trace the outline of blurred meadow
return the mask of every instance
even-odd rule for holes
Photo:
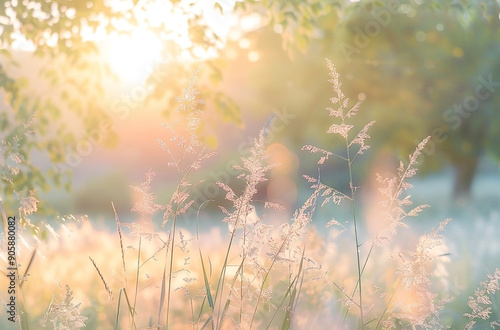
[[[2,273],[0,295],[4,307],[0,319],[0,329],[306,329],[494,329],[500,327],[500,146],[500,1],[392,0],[388,1],[252,0],[11,0],[0,3],[0,209],[5,233],[1,242]],[[16,248],[15,311],[10,315],[9,269],[11,240]],[[15,217],[15,239],[10,237],[9,217]]]

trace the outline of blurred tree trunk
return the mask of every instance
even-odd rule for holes
[[[461,204],[466,202],[470,199],[471,195],[472,184],[476,174],[479,162],[485,150],[488,129],[490,124],[487,115],[482,112],[477,111],[463,122],[459,129],[459,133],[463,142],[457,145],[455,160],[454,165],[456,173],[453,193],[455,202]]]
[[[456,174],[455,178],[453,195],[456,202],[462,202],[467,200],[470,198],[473,179],[474,179],[479,161],[479,159],[475,157],[465,158],[461,161],[455,164],[455,168]]]

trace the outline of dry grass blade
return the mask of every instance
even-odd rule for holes
[[[206,294],[203,299],[203,303],[201,304],[200,311],[198,318],[198,323],[201,317],[205,302],[208,300],[209,306],[212,311],[212,313],[207,320],[206,320],[201,328],[203,330],[210,322],[213,329],[214,327],[213,320],[214,300],[211,293],[210,287],[210,283],[209,283],[205,265],[204,264],[204,260],[202,255],[201,248],[199,248],[200,257],[201,261],[204,278],[205,288]],[[208,202],[213,202],[213,200],[205,201],[198,207],[196,221],[196,238],[199,242],[199,217],[201,208]],[[210,272],[210,276],[212,273],[212,267],[211,262],[209,257]]]
[[[306,247],[304,244],[303,253],[302,251],[301,261],[299,265],[299,269],[297,273],[297,280],[300,276],[300,282],[299,282],[295,285],[294,289],[293,298],[293,305],[291,310],[292,316],[295,311],[299,299],[302,286],[304,279],[304,275],[303,265]],[[298,291],[297,288],[297,284],[299,285]]]
[[[161,320],[163,307],[165,300],[165,286],[166,280],[165,282],[166,274],[166,260],[165,261],[161,283],[160,296],[159,306],[158,317],[158,324],[160,324]],[[167,251],[166,254],[168,255],[168,249],[165,251]],[[166,258],[167,258],[167,256],[165,257]]]
[[[142,244],[142,236],[140,236],[139,239],[138,247],[137,266],[136,276],[134,300],[133,307],[135,311],[137,300],[139,283],[140,265],[141,250]]]
[[[221,316],[218,321],[218,328],[220,329],[222,324],[226,317],[231,303],[231,295],[233,291],[231,290],[230,289],[229,295],[224,306]],[[236,271],[231,284],[231,288],[233,288],[239,275],[241,272],[243,265],[243,260]]]
[[[273,257],[271,263],[264,276],[258,293],[257,299],[250,323],[250,327],[251,329],[257,314],[258,308],[261,301],[261,298],[264,291],[264,288],[267,283],[268,278],[273,268],[277,261],[277,258],[279,255],[283,250],[286,245],[287,241],[289,240],[289,236],[287,236],[283,241],[281,245],[276,253]]]
[[[208,278],[204,262],[202,254],[201,249],[199,249],[200,258],[202,267],[204,280],[205,288],[206,293],[209,305],[212,310],[214,309],[214,303],[211,292],[210,288],[210,284]]]
[[[388,309],[392,302],[399,287],[401,283],[401,277],[392,293],[390,298],[386,305],[386,306],[383,312],[379,318],[378,316],[378,321],[375,327],[375,330],[377,330],[381,324],[382,321],[384,317],[388,310]]]
[[[33,250],[29,261],[25,271],[21,278],[19,282],[19,287],[21,288],[27,275],[28,275],[28,272],[32,265],[36,255],[37,250],[37,246],[35,246],[34,250]]]
[[[297,293],[297,291],[296,282],[298,278],[295,278],[293,284],[292,282],[293,288],[293,289],[290,296],[290,301],[288,307],[287,307],[285,316],[281,329],[290,329],[293,315],[293,309],[294,303]]]
[[[169,277],[168,281],[167,296],[167,305],[166,324],[165,328],[168,329],[169,325],[170,309],[171,296],[172,280],[174,272],[173,270],[174,262],[174,252],[175,242],[176,224],[177,218],[176,213],[177,215],[177,210],[175,210],[174,216],[172,221],[172,225],[170,233],[170,237],[169,239],[171,243],[170,252],[169,272],[168,277]],[[165,272],[163,275],[162,282],[165,282]],[[168,248],[167,251],[168,254]]]
[[[123,245],[122,233],[121,228],[121,224],[117,213],[113,202],[111,202],[115,217],[115,221],[117,226],[117,230],[119,235],[120,245],[122,261],[122,263],[124,274],[125,280],[126,282],[126,272],[125,255]]]
[[[126,288],[121,288],[119,294],[117,310],[116,317],[115,326],[115,330],[120,328],[119,327],[119,319],[121,303],[121,300],[122,292],[125,296],[127,305],[129,309],[129,313],[130,313],[132,320],[132,325],[133,329],[137,328],[135,324],[134,315],[136,314],[135,311],[131,305],[126,290]]]
[[[118,300],[116,316],[115,325],[114,329],[117,330],[119,329],[119,320],[121,304],[121,297],[123,288],[121,288],[119,293]]]
[[[44,327],[45,327],[47,321],[52,309],[52,307],[54,300],[54,296],[52,296],[52,298],[48,308],[43,318],[41,323],[43,328]]]
[[[201,328],[201,330],[204,330],[207,326],[207,325],[211,323],[212,325],[212,329],[214,328],[213,325],[213,321],[212,323],[213,317],[213,315],[209,315],[211,316],[206,320]]]
[[[283,296],[282,300],[281,300],[280,304],[278,304],[276,309],[273,314],[266,329],[268,329],[271,327],[272,323],[278,312],[282,307],[285,301],[290,295],[290,293],[292,289],[293,286],[294,288],[297,280],[297,278],[296,276],[288,287],[287,290]],[[285,324],[287,317],[286,315],[285,318],[285,319],[283,324]],[[283,330],[283,325],[282,327]]]
[[[225,319],[227,315],[228,310],[231,303],[231,299],[229,297],[226,301],[220,320],[219,324],[219,328],[220,330],[221,326],[222,323]],[[235,278],[236,280],[236,277]]]
[[[304,276],[303,270],[303,265],[305,250],[305,246],[304,246],[299,267],[297,274],[293,280],[289,285],[280,303],[277,307],[270,320],[266,330],[270,328],[274,319],[288,297],[290,297],[288,307],[286,308],[286,312],[281,329],[291,329],[291,322],[293,318],[293,314],[298,301],[298,293],[300,293],[301,288]],[[300,284],[299,288],[296,287]],[[300,277],[300,283],[298,282]]]
[[[89,256],[89,258],[97,271],[104,285],[105,289],[107,292],[112,302],[114,303],[114,298],[112,292],[109,287],[102,274],[100,270],[93,259]]]

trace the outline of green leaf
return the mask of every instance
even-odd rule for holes
[[[215,2],[214,6],[216,10],[218,10],[222,15],[223,13],[223,9],[219,2]]]
[[[233,122],[239,125],[242,125],[241,112],[239,107],[237,103],[232,100],[227,94],[221,92],[217,92],[215,96],[215,109],[218,113],[222,115],[222,120],[225,122]]]
[[[207,274],[202,254],[201,249],[199,249],[199,252],[202,266],[204,279],[205,287],[206,292],[209,305],[212,310],[214,309],[214,303],[211,292],[210,287],[210,283],[209,283]]]

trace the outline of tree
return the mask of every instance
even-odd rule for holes
[[[490,1],[456,2],[443,4],[437,1],[365,1],[338,6],[334,3],[314,4],[316,9],[312,14],[299,14],[305,2],[262,2],[262,11],[270,23],[252,36],[264,54],[260,67],[256,69],[254,85],[266,99],[262,104],[277,107],[284,105],[301,117],[294,122],[301,127],[293,128],[296,147],[306,143],[305,139],[315,135],[314,131],[325,129],[320,116],[310,116],[311,111],[321,111],[328,103],[329,91],[322,87],[326,78],[322,72],[324,57],[333,58],[340,73],[344,76],[349,94],[367,98],[364,107],[370,109],[370,118],[379,121],[373,130],[374,144],[384,144],[402,154],[408,154],[421,139],[428,135],[433,136],[421,157],[423,173],[429,173],[450,165],[455,169],[454,199],[468,198],[479,161],[484,154],[499,160],[498,148],[493,145],[498,140],[499,114],[494,110],[500,100],[497,92],[500,73],[497,60],[500,50],[498,44],[498,4]],[[282,44],[292,49],[294,62],[289,62],[283,55],[278,55],[279,33],[285,33]],[[279,77],[280,82],[270,81],[265,77]],[[307,128],[300,124],[306,120],[312,124]],[[295,34],[305,36],[299,41]]]
[[[498,128],[500,116],[495,110],[500,101],[500,96],[495,91],[500,84],[500,66],[496,60],[500,54],[498,29],[500,25],[497,15],[499,5],[493,2],[476,1],[466,4],[455,3],[447,8],[437,8],[436,4],[420,5],[415,2],[408,2],[395,13],[391,13],[390,8],[372,6],[356,12],[346,26],[346,36],[340,44],[340,50],[354,65],[350,65],[350,73],[369,80],[370,94],[375,94],[376,99],[368,102],[376,109],[381,123],[391,117],[397,120],[395,127],[400,127],[408,132],[395,131],[389,140],[395,146],[409,152],[420,136],[431,135],[431,140],[424,153],[425,162],[422,164],[427,171],[439,169],[449,163],[455,170],[454,198],[459,199],[467,198],[470,194],[472,182],[481,156],[486,154],[498,159],[498,148],[493,145],[500,138]],[[359,53],[350,46],[355,47],[358,41]]]
[[[193,68],[203,59],[204,53],[211,51],[216,52],[223,44],[221,39],[203,16],[205,10],[195,3],[184,1],[172,1],[162,4],[155,0],[139,1],[106,1],[102,0],[84,1],[3,1],[0,7],[0,89],[4,90],[6,103],[0,113],[0,139],[5,142],[1,150],[3,158],[1,166],[3,177],[1,187],[2,195],[12,203],[15,191],[29,195],[28,191],[36,188],[43,189],[64,184],[69,188],[72,165],[77,161],[74,151],[87,145],[97,139],[111,146],[116,138],[113,132],[113,116],[124,116],[131,106],[143,101],[143,97],[129,101],[117,100],[111,105],[105,102],[111,82],[116,82],[119,78],[102,59],[103,45],[113,36],[129,36],[139,28],[161,37],[162,55],[158,65],[151,69],[149,78],[140,92],[148,91],[147,98],[164,97],[166,84],[172,95],[178,95]],[[19,75],[16,71],[27,71],[26,63],[37,63],[42,67],[38,74],[44,79],[35,82]],[[34,153],[56,166],[42,170],[41,165],[32,163]],[[227,104],[214,87],[210,92],[219,97],[220,113]],[[44,92],[30,87],[31,83],[45,85]],[[178,25],[169,24],[168,19],[161,19],[162,15],[174,19]],[[215,75],[218,66],[209,66],[209,74]],[[234,5],[234,1],[224,1],[224,8]],[[19,50],[20,46],[29,49],[28,53]],[[176,100],[169,98],[165,108]],[[233,106],[230,115],[237,119]],[[192,59],[188,63],[181,60],[187,57]],[[34,81],[35,74],[28,73]],[[221,4],[211,1],[212,6]]]
[[[487,79],[490,73],[495,77],[497,68],[494,60],[498,50],[496,45],[498,21],[494,15],[499,5],[488,1],[458,2],[443,5],[438,1],[369,1],[357,2],[308,0],[298,1],[245,0],[197,1],[80,1],[62,0],[57,2],[12,0],[4,2],[0,8],[0,88],[4,91],[7,104],[0,114],[1,139],[6,141],[2,149],[6,161],[2,165],[2,173],[13,184],[2,183],[2,195],[10,197],[14,196],[12,187],[28,196],[28,190],[70,183],[70,179],[60,169],[71,170],[68,161],[72,151],[86,139],[97,138],[112,146],[116,138],[113,132],[113,116],[124,116],[131,106],[130,101],[118,99],[112,104],[101,102],[109,92],[107,83],[118,78],[100,57],[106,38],[119,35],[130,36],[138,29],[144,29],[160,37],[162,47],[160,64],[152,70],[146,85],[148,90],[146,99],[165,98],[165,115],[175,101],[170,95],[178,95],[194,66],[206,61],[206,74],[216,82],[221,79],[223,65],[217,55],[227,42],[211,24],[206,10],[223,13],[233,10],[240,16],[259,13],[264,17],[262,31],[273,31],[280,35],[280,47],[286,48],[289,57],[320,70],[323,56],[334,58],[340,71],[358,78],[348,85],[355,92],[366,91],[370,108],[374,109],[374,116],[399,129],[380,135],[402,150],[409,150],[425,134],[432,134],[436,143],[444,133],[447,141],[438,143],[442,157],[457,168],[456,192],[459,196],[469,192],[478,155],[484,150],[492,154],[499,153],[492,145],[499,133],[496,124],[498,117],[493,110],[497,101],[494,93],[475,110],[462,116],[460,111],[451,113],[445,119],[439,109],[451,106],[444,100],[455,100],[463,93],[458,89],[473,91],[478,74]],[[28,80],[13,73],[22,54],[14,49],[21,42],[30,46],[34,57],[47,65],[39,72],[48,84],[49,93],[33,93]],[[214,101],[218,115],[227,120],[236,122],[240,120],[237,105],[217,87],[202,86],[206,97]],[[33,153],[43,154],[55,167],[45,171],[31,162]],[[328,92],[318,87],[309,108],[322,105],[321,96]],[[444,120],[450,130],[443,133],[435,128],[436,120]],[[441,167],[445,161],[425,161],[429,169]],[[424,53],[418,52],[422,42],[414,39],[423,38],[430,45]],[[450,53],[463,55],[447,62],[442,56]],[[405,109],[407,116],[402,119],[392,114]],[[457,65],[468,68],[467,72],[452,71]],[[439,77],[450,72],[454,78],[445,81]],[[444,34],[434,31],[439,24],[446,28]],[[480,69],[474,70],[472,63],[484,63]],[[481,57],[471,50],[484,49]],[[176,25],[162,18],[176,18]],[[22,164],[12,164],[13,159],[23,160]],[[180,60],[187,57],[191,59],[190,64]],[[470,82],[460,87],[457,81],[462,81]],[[471,143],[478,147],[467,149]],[[383,88],[388,83],[394,86]]]

